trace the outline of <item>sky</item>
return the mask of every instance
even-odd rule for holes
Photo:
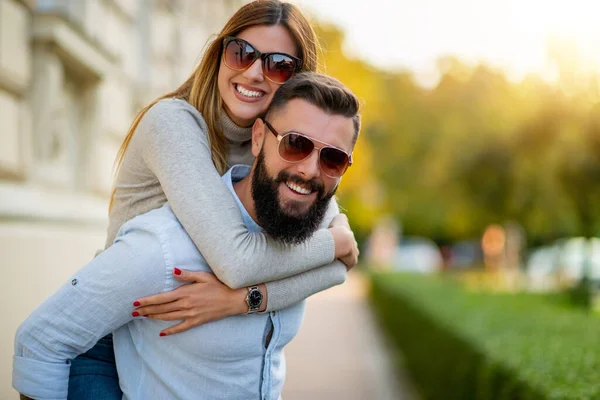
[[[292,0],[309,14],[327,22],[333,22],[344,30],[346,35],[345,51],[348,55],[368,60],[376,66],[391,69],[409,68],[414,72],[418,81],[425,85],[434,85],[439,77],[436,66],[436,59],[445,55],[453,55],[470,64],[484,63],[504,70],[510,79],[517,81],[529,73],[535,73],[550,81],[556,78],[556,68],[548,61],[547,52],[549,41],[568,43],[570,56],[577,52],[581,69],[600,71],[600,0],[320,0]]]

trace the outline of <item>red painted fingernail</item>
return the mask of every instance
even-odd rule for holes
[[[180,269],[176,268],[174,268],[174,274],[177,275],[181,275],[182,271]]]
[[[167,335],[165,334],[167,333],[161,332],[159,336],[163,337]]]
[[[133,304],[133,306],[137,307],[141,305],[142,304],[138,301],[135,301]]]
[[[135,312],[132,312],[132,316],[135,317],[139,316],[140,315],[137,311],[133,311]]]

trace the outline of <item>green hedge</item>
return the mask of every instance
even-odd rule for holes
[[[479,399],[600,399],[600,318],[580,310],[561,306],[546,297],[528,294],[507,294],[473,293],[446,278],[397,274],[374,274],[372,278],[371,298],[379,319],[400,351],[420,393],[424,399],[462,400]]]

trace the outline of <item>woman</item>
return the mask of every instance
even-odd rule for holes
[[[242,7],[226,24],[215,40],[209,45],[199,66],[188,80],[176,90],[163,96],[142,110],[135,119],[119,152],[118,159],[119,170],[111,203],[110,217],[106,247],[111,245],[120,226],[129,219],[161,206],[168,200],[178,218],[221,282],[208,276],[183,272],[181,278],[195,283],[176,290],[136,301],[137,313],[164,320],[185,320],[178,325],[162,332],[167,335],[247,310],[246,304],[232,304],[233,290],[261,283],[256,276],[266,276],[263,293],[268,296],[267,311],[282,309],[342,281],[339,263],[323,267],[313,278],[298,280],[296,273],[311,277],[316,268],[340,258],[349,269],[356,263],[357,246],[349,226],[342,224],[318,232],[306,243],[294,246],[282,246],[260,233],[247,231],[236,203],[219,177],[230,165],[241,163],[251,164],[251,125],[266,109],[277,87],[297,71],[314,71],[317,67],[318,40],[306,19],[293,4],[271,0],[253,2]],[[112,350],[111,337],[107,337],[88,352],[72,361],[69,399],[96,399],[121,398]],[[269,282],[268,271],[287,269],[291,278]]]

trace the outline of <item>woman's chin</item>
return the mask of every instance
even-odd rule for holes
[[[248,127],[252,126],[255,121],[263,112],[262,108],[254,107],[242,106],[238,106],[233,109],[228,110],[228,114],[231,120],[237,125],[241,127]]]

